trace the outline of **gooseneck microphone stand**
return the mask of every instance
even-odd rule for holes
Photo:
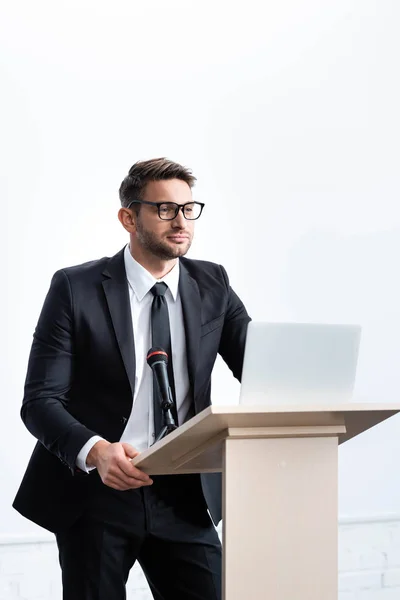
[[[153,371],[153,379],[154,385],[157,385],[159,393],[157,395],[159,400],[162,416],[162,421],[163,425],[154,443],[160,440],[177,428],[171,409],[174,407],[174,401],[169,382],[167,366],[168,362],[168,353],[162,348],[158,347],[154,347],[149,350],[146,361]]]
[[[160,404],[162,411],[163,426],[160,432],[155,440],[155,443],[160,440],[173,431],[178,428],[177,427],[171,410],[173,406],[173,400],[170,388],[168,388],[169,401],[161,399],[161,394],[159,395],[160,399]]]

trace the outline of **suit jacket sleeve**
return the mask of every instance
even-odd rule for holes
[[[27,428],[46,448],[74,471],[77,454],[89,438],[96,434],[75,419],[68,411],[68,404],[75,366],[74,347],[73,299],[69,280],[65,272],[61,270],[54,275],[38,321],[29,358],[21,416]]]
[[[245,344],[248,324],[251,320],[241,300],[229,285],[229,280],[226,272],[224,268],[220,266],[228,291],[228,301],[220,343],[219,352],[223,359],[231,370],[234,376],[240,381],[241,379],[243,363]]]

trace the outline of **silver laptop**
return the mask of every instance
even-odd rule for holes
[[[355,380],[361,332],[361,327],[357,325],[338,325],[295,323],[272,323],[251,321],[248,327],[239,402],[243,404],[253,405],[266,404],[273,405],[292,404],[327,404],[348,402],[352,396]]]

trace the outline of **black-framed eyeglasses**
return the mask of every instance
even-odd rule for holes
[[[196,202],[189,202],[182,205],[171,202],[165,202],[159,203],[141,200],[132,200],[126,208],[130,208],[131,205],[136,203],[156,206],[158,211],[158,215],[160,219],[169,221],[176,218],[180,209],[186,220],[195,220],[199,218],[204,208],[204,203]]]

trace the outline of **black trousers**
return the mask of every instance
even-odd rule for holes
[[[220,600],[222,595],[221,586],[221,546],[218,535],[210,518],[201,492],[199,475],[153,476],[154,484],[145,488],[120,492],[107,487],[101,481],[96,471],[90,475],[93,484],[86,511],[82,518],[66,531],[56,534],[62,575],[64,600],[122,600],[126,598],[125,585],[131,568],[137,559],[146,577],[155,600]]]

